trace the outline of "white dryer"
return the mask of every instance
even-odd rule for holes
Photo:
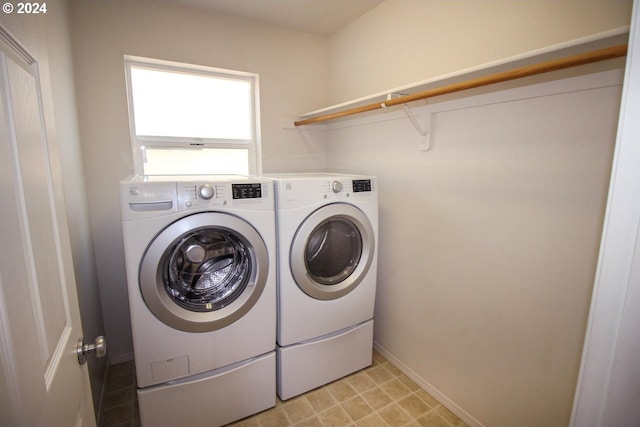
[[[272,182],[266,179],[237,176],[171,177],[134,176],[122,181],[120,187],[122,222],[140,413],[142,426],[222,425],[275,406],[276,262],[275,218]]]
[[[278,395],[285,400],[342,377],[370,365],[372,361],[373,319],[377,276],[378,214],[376,177],[333,174],[277,174],[268,176],[275,179],[276,195],[276,219],[278,226],[278,328],[277,333]]]

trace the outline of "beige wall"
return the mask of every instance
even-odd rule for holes
[[[127,54],[258,73],[260,77],[263,165],[264,172],[286,169],[315,170],[326,167],[324,135],[312,132],[300,132],[282,127],[282,117],[294,115],[326,101],[327,61],[326,40],[321,37],[193,8],[155,1],[111,1],[79,1],[70,3],[70,17],[84,164],[106,330],[109,339],[111,357],[115,360],[131,357],[132,352],[119,209],[118,182],[133,171],[125,86],[123,55]]]
[[[596,265],[617,117],[618,89],[601,98],[569,98],[562,103],[537,101],[525,108],[517,104],[434,114],[431,152],[417,151],[418,135],[406,117],[394,110],[329,124],[328,141],[329,168],[378,174],[380,189],[379,285],[375,319],[375,340],[380,349],[481,424],[489,426],[568,425]],[[508,1],[461,2],[389,0],[329,38],[330,94],[334,103],[368,95],[555,44],[629,25],[631,2]],[[437,99],[431,107],[413,107],[421,123],[426,122],[426,108],[439,108]],[[564,109],[580,114],[570,119],[562,113]]]
[[[362,123],[346,121],[329,130],[330,167],[378,175],[380,212],[378,283],[375,316],[375,343],[385,355],[419,377],[421,384],[432,388],[484,426],[516,426],[567,425],[573,399],[598,251],[615,131],[620,88],[543,97],[532,91],[524,101],[487,100],[472,108],[454,101],[431,118],[431,151],[418,151],[419,136],[402,112],[377,113]],[[426,122],[428,107],[413,108],[421,124]]]
[[[479,1],[419,0],[388,0],[364,16],[329,37],[330,96],[332,104],[358,98],[504,58],[531,50],[629,25],[632,0],[587,0],[583,1],[547,0],[536,1],[490,0]]]

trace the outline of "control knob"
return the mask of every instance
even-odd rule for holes
[[[338,193],[343,190],[343,184],[339,181],[333,181],[331,188],[334,193]]]
[[[203,199],[207,200],[211,199],[214,195],[214,190],[212,186],[208,184],[202,184],[198,189],[198,195]]]

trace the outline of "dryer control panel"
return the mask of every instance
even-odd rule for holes
[[[367,192],[371,192],[372,190],[372,180],[370,179],[355,179],[352,181],[353,193]]]
[[[343,178],[338,178],[331,180],[327,180],[322,183],[322,189],[324,194],[324,198],[337,198],[346,197],[367,196],[372,197],[374,190],[373,183],[373,179],[370,178],[356,179],[345,177]]]
[[[288,209],[330,202],[377,202],[376,178],[371,176],[359,176],[331,174],[316,176],[295,176],[289,177],[284,174],[277,177],[276,185],[278,189],[277,194],[277,209]]]

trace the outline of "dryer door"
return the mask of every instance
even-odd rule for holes
[[[290,262],[291,270],[296,283],[308,295],[318,299],[329,300],[344,296],[357,287],[370,267],[375,249],[375,236],[370,222],[364,213],[353,205],[342,203],[334,203],[320,208],[305,219],[295,234],[291,247]]]
[[[144,300],[151,312],[162,322],[174,328],[189,332],[205,332],[220,329],[236,321],[249,311],[257,301],[264,290],[268,274],[268,255],[265,243],[259,234],[249,223],[235,216],[223,213],[206,212],[185,217],[173,223],[159,233],[149,246],[141,262],[139,276],[140,289]]]

